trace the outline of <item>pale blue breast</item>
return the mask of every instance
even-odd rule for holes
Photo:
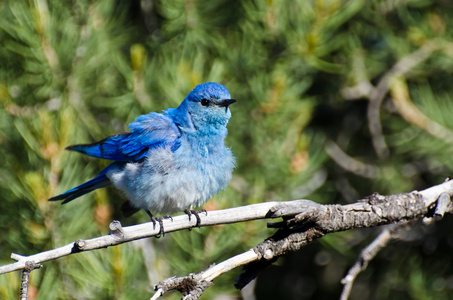
[[[213,139],[212,135],[207,139],[200,138],[192,139],[189,135],[185,135],[180,139],[181,145],[175,152],[171,151],[170,147],[154,149],[150,153],[145,161],[138,163],[129,163],[123,168],[114,169],[107,174],[117,188],[125,194],[133,206],[153,212],[162,213],[172,213],[199,206],[207,201],[214,195],[226,187],[231,178],[231,174],[234,167],[234,158],[230,150],[224,147],[223,136]]]

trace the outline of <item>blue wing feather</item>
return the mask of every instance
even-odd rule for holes
[[[65,192],[61,194],[51,198],[48,200],[51,201],[64,200],[62,204],[68,203],[74,199],[79,197],[96,189],[104,187],[110,186],[112,183],[105,174],[101,174],[101,175],[80,185]]]
[[[118,161],[137,161],[144,159],[149,150],[155,148],[170,145],[173,151],[180,147],[177,140],[180,136],[180,132],[178,128],[173,122],[171,118],[164,114],[150,113],[149,114],[140,116],[133,122],[129,126],[132,132],[118,134],[92,144],[76,145],[68,147],[67,149],[77,151],[90,156]]]

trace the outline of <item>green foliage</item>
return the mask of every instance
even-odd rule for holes
[[[67,145],[93,142],[115,133],[127,130],[127,124],[141,114],[177,106],[197,83],[212,81],[223,83],[238,102],[233,105],[228,140],[237,158],[237,169],[229,187],[205,205],[209,209],[219,209],[265,201],[286,200],[305,197],[323,203],[346,203],[375,192],[383,194],[405,192],[439,183],[453,171],[452,134],[453,7],[446,1],[415,0],[405,1],[324,0],[312,1],[115,1],[3,0],[0,8],[0,264],[8,264],[10,252],[29,255],[63,245],[80,238],[91,238],[108,232],[108,222],[119,218],[124,225],[147,221],[147,215],[140,213],[128,220],[121,217],[117,210],[123,200],[113,189],[97,191],[62,207],[46,200],[93,177],[107,162],[64,151]],[[31,279],[35,299],[144,299],[150,296],[151,285],[164,278],[197,272],[254,246],[273,232],[261,221],[174,233],[157,240],[148,240],[77,255],[46,263],[44,270],[33,271]],[[447,219],[428,231],[415,230],[412,238],[396,243],[373,262],[354,288],[352,298],[388,299],[446,299],[453,288],[451,253],[453,236],[448,230],[451,220]],[[359,252],[376,234],[375,230],[328,235],[320,242],[282,260],[258,277],[256,291],[258,298],[337,298],[341,289],[340,280]],[[439,46],[428,58],[392,82],[389,95],[380,108],[380,123],[391,155],[379,158],[373,147],[367,111],[369,93],[352,100],[346,100],[345,89],[369,81],[375,85],[392,66],[430,41]],[[325,151],[326,140],[334,141],[350,157],[375,167],[374,180],[340,167]],[[204,298],[210,299],[222,294],[237,298],[233,283],[239,269],[217,279]],[[0,275],[0,299],[16,298],[19,291],[19,274]],[[436,134],[420,116],[444,126]],[[408,103],[419,112],[411,119],[408,106],[401,110],[400,104]]]

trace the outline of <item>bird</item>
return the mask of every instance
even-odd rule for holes
[[[208,82],[197,85],[185,98],[177,108],[170,108],[160,113],[151,112],[136,118],[129,126],[130,131],[117,134],[91,144],[79,144],[67,147],[66,149],[94,157],[113,161],[94,178],[57,196],[51,197],[49,201],[63,200],[62,205],[69,202],[96,189],[113,186],[121,192],[128,200],[122,207],[123,215],[129,216],[140,210],[146,211],[155,225],[156,219],[152,213],[166,214],[185,211],[189,216],[196,214],[198,226],[200,221],[198,214],[192,208],[200,206],[226,187],[230,181],[235,164],[235,158],[230,148],[225,146],[225,139],[228,132],[226,127],[231,116],[230,105],[236,102],[225,87],[218,83]],[[161,230],[163,230],[162,222],[159,218]]]

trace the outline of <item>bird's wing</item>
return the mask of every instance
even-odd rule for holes
[[[174,152],[179,146],[178,138],[180,137],[180,132],[178,128],[173,122],[171,118],[164,114],[150,113],[149,114],[140,116],[133,122],[129,126],[131,132],[118,134],[107,138],[101,141],[92,144],[76,145],[68,147],[67,149],[80,152],[90,156],[118,161],[125,161],[129,162],[142,160],[150,149],[169,145]]]

